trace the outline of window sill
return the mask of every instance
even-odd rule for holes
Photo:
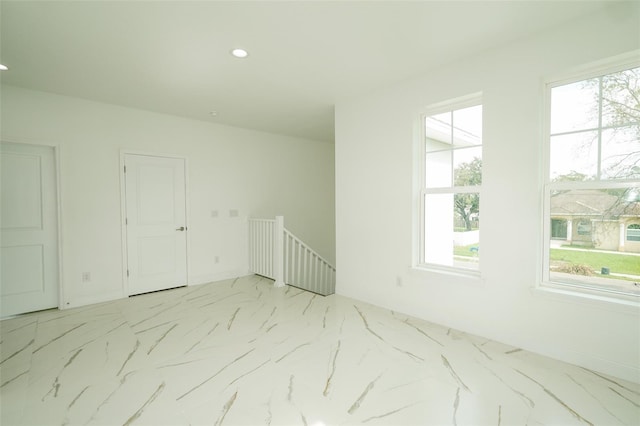
[[[561,284],[553,282],[544,282],[539,286],[531,288],[533,295],[561,301],[566,301],[595,306],[613,310],[637,315],[640,311],[640,297],[632,295],[608,292],[577,285],[565,284]]]

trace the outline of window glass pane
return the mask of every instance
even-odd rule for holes
[[[640,224],[636,223],[635,223],[628,226],[627,229],[626,237],[627,241],[635,241],[640,242]]]
[[[427,263],[449,266],[453,266],[453,227],[454,229],[452,210],[453,212],[453,194],[426,194],[424,201],[425,230],[424,239],[424,261]]]
[[[602,134],[602,147],[601,158],[602,164],[601,179],[636,179],[640,178],[640,125],[633,125],[627,127],[604,130]]]
[[[599,81],[597,78],[552,88],[551,93],[551,134],[580,130],[598,128],[598,116],[599,110],[598,103]]]
[[[427,188],[446,187],[450,187],[452,178],[452,155],[451,151],[439,151],[439,152],[426,153],[425,180],[425,184]]]
[[[475,270],[479,270],[479,194],[453,194],[426,194],[424,201],[425,221],[424,250],[426,263]]]
[[[549,273],[552,281],[574,283],[611,290],[635,293],[640,293],[640,289],[634,286],[632,282],[640,280],[640,263],[638,255],[640,251],[640,240],[629,239],[629,224],[640,223],[640,185],[628,188],[552,190],[550,201],[551,233],[549,260],[550,268]]]
[[[453,151],[454,177],[454,186],[470,186],[481,185],[482,181],[482,147],[473,147],[471,148],[457,149]]]
[[[430,116],[425,119],[425,131],[427,152],[444,149],[448,149],[451,147],[452,139],[452,133],[451,112]]]
[[[554,181],[571,180],[578,181],[595,179],[597,172],[597,158],[598,144],[597,140],[598,132],[584,132],[574,134],[558,136],[552,136],[550,143],[550,179]]]
[[[479,193],[454,194],[454,238],[453,242],[454,248],[454,266],[469,269],[477,270],[479,266],[480,242],[479,217],[479,204],[480,200]]]
[[[482,145],[482,105],[456,110],[453,113],[453,137],[454,145],[458,147]]]
[[[608,75],[602,78],[602,90],[603,126],[618,126],[633,123],[640,123],[640,112],[638,105],[640,98],[640,68],[628,70]]]

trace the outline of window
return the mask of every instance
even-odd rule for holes
[[[577,230],[578,235],[584,237],[591,238],[591,228],[592,228],[590,220],[582,220],[578,222]]]
[[[553,286],[569,286],[575,290],[633,298],[640,295],[640,243],[640,124],[640,66],[627,63],[594,72],[589,76],[548,84],[549,121],[547,153],[548,157],[548,171],[545,186],[545,224],[544,282]]]
[[[551,219],[551,238],[556,239],[567,239],[567,220],[563,219]]]
[[[482,177],[482,106],[478,95],[434,109],[421,117],[421,169],[420,263],[425,266],[471,272],[479,270],[480,238],[479,222],[480,218],[480,197]]]

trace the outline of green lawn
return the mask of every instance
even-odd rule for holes
[[[592,268],[595,272],[600,272],[602,267],[607,267],[613,273],[618,273],[636,275],[640,275],[640,257],[621,253],[617,254],[600,252],[596,250],[584,251],[556,249],[550,249],[550,260],[552,261],[586,265]]]
[[[595,250],[584,251],[556,249],[551,249],[550,258],[551,262],[565,262],[573,264],[579,264],[588,266],[598,273],[600,272],[602,267],[608,267],[611,273],[617,273],[635,275],[640,276],[640,256],[636,256],[623,253],[607,253]],[[471,247],[479,247],[475,245],[454,247],[454,254],[458,256],[463,256],[476,257],[478,254],[471,251]]]
[[[478,256],[478,252],[475,252],[471,251],[471,247],[479,248],[479,244],[472,244],[474,245],[462,246],[454,246],[454,255],[459,256],[479,257]]]

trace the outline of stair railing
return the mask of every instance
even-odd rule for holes
[[[276,216],[275,220],[269,219],[249,219],[249,268],[253,273],[274,279],[274,286],[281,287],[286,284],[301,288],[319,294],[326,295],[335,293],[335,284],[336,270],[331,264],[284,227],[284,216]]]

